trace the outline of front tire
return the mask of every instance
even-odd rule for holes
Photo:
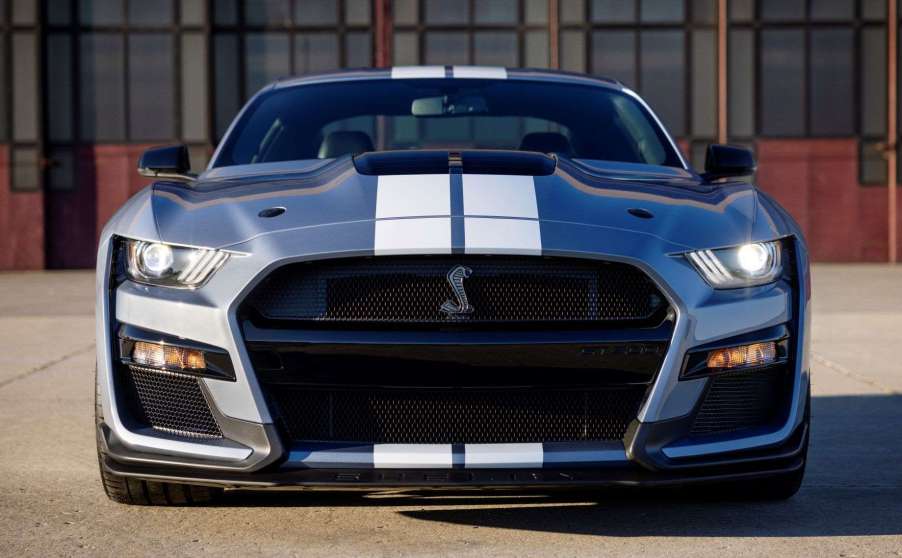
[[[119,475],[109,471],[104,466],[106,455],[103,449],[99,426],[103,420],[103,414],[96,368],[95,369],[95,427],[97,431],[97,453],[101,483],[108,498],[114,502],[130,505],[146,505],[175,506],[210,503],[222,495],[223,489],[204,486],[144,480]]]

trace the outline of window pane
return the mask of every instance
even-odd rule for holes
[[[419,0],[394,0],[392,3],[394,22],[395,25],[413,25],[417,24],[419,15],[418,12]]]
[[[862,32],[861,75],[861,111],[862,133],[866,135],[878,135],[886,133],[886,34],[884,28],[865,28]]]
[[[371,5],[370,0],[345,0],[345,20],[348,25],[369,25],[371,17]]]
[[[805,14],[805,2],[802,0],[760,0],[762,19],[775,21],[786,20],[800,20],[804,18]]]
[[[682,22],[685,16],[684,11],[684,4],[683,0],[642,0],[640,7],[640,19],[644,22]]]
[[[640,80],[644,97],[674,136],[682,136],[685,132],[685,86],[684,35],[682,31],[643,31],[640,36],[641,59]]]
[[[604,23],[617,22],[631,22],[635,21],[635,0],[593,0],[591,6],[591,18],[593,22],[600,22]]]
[[[244,0],[244,13],[245,23],[249,25],[291,25],[289,0]]]
[[[46,88],[47,102],[48,134],[51,141],[72,141],[72,74],[71,55],[72,49],[71,36],[67,34],[48,34],[46,44],[47,84]]]
[[[253,95],[263,87],[277,78],[289,75],[291,71],[290,64],[290,43],[288,35],[283,33],[248,33],[245,38],[245,45],[246,91],[248,96]]]
[[[549,66],[549,40],[548,33],[544,31],[528,31],[525,35],[525,67],[546,68]]]
[[[184,33],[181,41],[182,109],[182,137],[187,141],[194,141],[203,142],[208,140],[207,122],[208,118],[207,86],[208,80],[206,43],[204,35],[200,33]]]
[[[173,23],[172,0],[142,0],[139,2],[132,1],[128,3],[128,20],[131,25],[169,25]]]
[[[716,131],[716,115],[717,111],[716,90],[716,44],[714,31],[708,30],[693,31],[692,40],[692,134],[698,136],[714,137]]]
[[[22,191],[30,191],[40,189],[40,168],[39,163],[40,157],[37,149],[33,148],[15,148],[12,152],[12,189]]]
[[[36,5],[38,0],[13,0],[12,9],[12,20],[14,24],[21,25],[32,25],[35,23],[36,13]]]
[[[204,24],[206,20],[206,2],[203,0],[181,0],[181,24],[186,25],[199,26]]]
[[[428,32],[425,38],[425,64],[442,65],[465,64],[469,64],[469,52],[467,36],[464,32]]]
[[[215,111],[215,129],[217,140],[222,137],[240,107],[240,79],[238,73],[239,62],[238,41],[237,36],[233,34],[216,34],[214,38],[214,45],[213,54],[215,89],[214,93]]]
[[[47,0],[46,7],[46,16],[48,24],[53,25],[68,25],[71,20],[71,10],[72,0]]]
[[[582,72],[586,71],[585,33],[581,31],[574,31],[566,30],[561,32],[560,37],[560,63],[561,69],[569,71]]]
[[[80,10],[80,22],[87,25],[117,25],[123,23],[123,3],[119,0],[82,0],[79,2]]]
[[[392,54],[393,60],[393,65],[415,65],[419,64],[418,42],[418,35],[413,32],[396,32],[394,34],[394,38]]]
[[[731,21],[742,22],[747,22],[754,19],[754,0],[730,0],[728,12]]]
[[[425,0],[425,19],[427,23],[467,23],[469,16],[469,4],[455,0]]]
[[[518,46],[516,32],[486,32],[476,32],[474,36],[474,60],[475,64],[512,67],[518,65]]]
[[[881,21],[885,20],[887,7],[886,0],[862,0],[862,15],[864,19],[874,21]]]
[[[130,139],[139,140],[167,140],[175,137],[174,122],[174,111],[173,40],[170,34],[130,34],[129,39],[129,111]]]
[[[563,24],[573,23],[580,24],[585,21],[585,4],[584,0],[559,0],[560,20]]]
[[[754,77],[754,36],[752,30],[738,29],[729,31],[728,60],[728,128],[730,137],[750,137],[754,135],[755,82]]]
[[[218,25],[236,25],[238,20],[238,11],[237,0],[214,0],[213,6],[214,18],[214,23]]]
[[[694,21],[701,23],[707,23],[712,24],[716,22],[717,10],[715,0],[693,0],[692,8],[693,12],[692,16]]]
[[[354,68],[361,67],[369,67],[373,65],[372,52],[372,38],[370,32],[361,31],[356,32],[348,32],[346,36],[346,67]]]
[[[802,30],[766,30],[761,32],[761,109],[761,132],[766,135],[784,136],[804,134],[804,38]]]
[[[854,2],[847,0],[811,0],[811,18],[814,20],[836,20],[845,21],[854,19]]]
[[[119,34],[103,34],[87,33],[80,36],[79,78],[80,88],[80,134],[82,139],[89,140],[116,141],[125,139],[124,50],[123,37]]]
[[[594,31],[592,37],[592,74],[617,79],[629,87],[634,87],[636,82],[636,40],[634,31]]]
[[[322,25],[337,24],[338,20],[338,3],[334,0],[305,0],[295,2],[295,22],[299,25]]]
[[[861,142],[859,148],[860,182],[865,185],[872,184],[885,185],[887,181],[887,164],[880,150],[880,142]]]
[[[20,141],[36,141],[38,137],[38,123],[39,99],[37,85],[36,37],[33,33],[17,33],[13,34],[12,40],[13,54],[13,107],[13,139]]]
[[[528,24],[543,24],[547,23],[548,17],[548,0],[525,0],[525,22]]]
[[[819,135],[850,135],[854,133],[854,96],[852,87],[853,69],[853,30],[848,29],[811,30],[811,133]]]
[[[517,0],[493,0],[490,2],[475,2],[475,20],[477,24],[512,24],[517,22],[518,18]]]
[[[338,39],[335,33],[302,33],[294,35],[294,74],[303,74],[335,69],[339,67],[339,54]]]

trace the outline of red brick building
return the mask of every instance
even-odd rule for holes
[[[886,143],[888,119],[888,75],[897,60],[888,60],[887,0],[8,0],[0,8],[0,269],[92,267],[96,239],[107,218],[146,182],[135,174],[136,159],[145,146],[179,142],[188,144],[199,168],[244,100],[275,77],[345,67],[421,64],[474,64],[558,68],[615,77],[642,94],[657,111],[696,165],[702,164],[704,146],[720,138],[753,146],[759,161],[758,183],[790,209],[807,233],[814,258],[820,261],[887,261],[889,241],[888,166],[878,148]]]

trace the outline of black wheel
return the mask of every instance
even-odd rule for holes
[[[114,502],[131,505],[151,505],[172,506],[210,503],[222,494],[223,490],[219,488],[175,483],[141,480],[115,474],[105,469],[103,464],[105,456],[98,428],[97,441],[97,451],[101,482],[107,497]],[[97,373],[95,368],[95,425],[99,426],[103,419],[99,388],[96,378]]]

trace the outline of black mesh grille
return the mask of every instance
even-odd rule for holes
[[[156,429],[180,435],[194,437],[221,437],[222,434],[212,415],[195,377],[165,372],[130,365],[128,370],[139,408],[139,419]]]
[[[249,297],[249,305],[264,319],[337,322],[408,323],[414,324],[451,323],[622,322],[632,322],[652,319],[667,307],[664,298],[645,274],[627,264],[558,258],[524,257],[461,257],[401,258],[390,257],[324,261],[289,265],[274,272]],[[443,303],[458,301],[447,278],[448,272],[460,264],[473,270],[463,285],[474,312],[461,316],[450,316],[440,310]]]
[[[295,440],[348,441],[367,443],[504,443],[622,439],[630,422],[636,417],[645,392],[645,386],[581,390],[563,389],[321,389],[270,384],[268,391],[290,437]]]
[[[784,367],[773,369],[731,373],[714,376],[692,427],[691,434],[695,435],[730,432],[769,424],[773,422],[784,408],[789,388],[789,375]]]

